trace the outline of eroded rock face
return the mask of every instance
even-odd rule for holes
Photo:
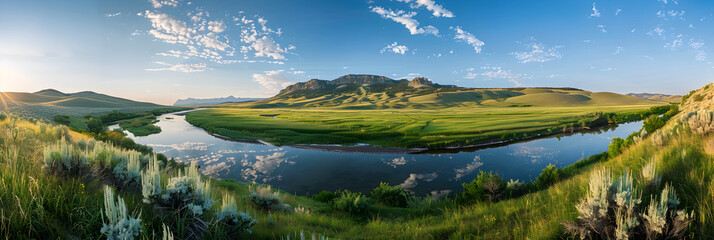
[[[392,83],[398,82],[387,77],[374,75],[350,74],[351,75],[346,75],[330,81],[324,80],[313,79],[306,82],[297,83],[287,87],[279,93],[282,94],[298,91],[307,90],[316,90],[324,88],[328,86],[337,86],[347,84],[353,84],[360,85],[369,84]]]
[[[416,77],[408,83],[408,86],[411,87],[415,88],[426,87],[430,87],[435,85],[431,82],[431,81],[424,77]]]

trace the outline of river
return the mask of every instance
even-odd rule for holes
[[[180,112],[160,115],[158,125],[162,128],[162,133],[141,137],[129,136],[138,143],[151,146],[154,150],[178,161],[195,161],[204,174],[218,178],[228,178],[270,185],[291,193],[302,194],[314,194],[322,190],[348,190],[366,193],[383,182],[401,186],[417,195],[439,197],[447,194],[460,192],[462,183],[472,181],[480,171],[490,171],[496,173],[506,180],[517,179],[527,182],[533,181],[547,165],[553,164],[559,167],[567,166],[582,158],[605,151],[612,137],[625,137],[641,128],[642,122],[636,122],[607,126],[589,131],[567,135],[563,134],[505,145],[454,153],[410,154],[345,153],[229,141],[212,136],[202,129],[189,124]],[[119,127],[114,124],[111,129]]]

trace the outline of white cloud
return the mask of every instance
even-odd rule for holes
[[[615,14],[616,16],[620,14],[622,11],[621,9],[617,9],[615,12]]]
[[[225,24],[221,21],[208,21],[208,30],[218,33],[222,32],[226,30],[226,28]]]
[[[451,27],[452,30],[453,28],[456,32],[454,39],[463,41],[472,46],[473,46],[476,53],[480,53],[482,48],[485,44],[485,43],[476,38],[474,35],[461,29],[460,25],[455,27]]]
[[[432,11],[434,16],[437,17],[445,17],[449,18],[454,17],[453,13],[442,6],[435,3],[435,1],[431,0],[396,0],[400,2],[410,3],[414,2],[414,3],[411,8],[416,8],[424,6],[429,10]]]
[[[438,175],[435,171],[434,173],[426,174],[410,174],[410,175],[400,186],[405,189],[410,189],[415,187],[418,185],[418,181],[421,180],[429,182],[432,181],[438,177]]]
[[[607,32],[607,31],[604,25],[599,25],[597,26],[600,30],[601,31],[605,33]]]
[[[703,41],[697,41],[694,39],[690,39],[689,41],[689,45],[694,53],[696,54],[696,60],[701,61],[706,61],[707,59],[707,55],[705,51],[704,50],[704,45],[705,45]]]
[[[104,15],[107,17],[114,17],[118,16],[122,14],[121,12],[117,12],[113,13],[108,13]]]
[[[473,68],[468,69],[467,75],[463,78],[468,79],[473,79],[478,78],[486,80],[506,80],[512,83],[517,86],[521,86],[524,79],[530,78],[524,74],[515,74],[508,70],[503,69],[497,66],[486,66],[480,68],[481,72],[475,73]]]
[[[600,17],[601,15],[597,8],[596,7],[596,3],[593,3],[592,6],[593,6],[592,9],[593,12],[588,16],[592,17]]]
[[[196,30],[189,28],[185,22],[172,18],[166,14],[146,11],[144,16],[150,20],[154,29],[153,29],[148,32],[156,38],[164,41],[165,42],[174,44],[179,43],[184,44],[188,44],[192,42],[192,34],[196,34]]]
[[[419,22],[412,18],[418,13],[414,12],[405,12],[401,10],[396,12],[391,10],[387,10],[381,7],[371,7],[372,12],[379,14],[382,17],[386,19],[390,19],[398,23],[402,24],[409,30],[411,35],[422,34],[432,34],[438,36],[439,31],[436,27],[429,25],[423,28],[419,28]]]
[[[665,48],[668,48],[673,51],[678,49],[679,48],[683,45],[683,41],[682,36],[680,33],[675,39],[670,42],[665,43]]]
[[[530,39],[534,42],[527,45],[530,49],[530,51],[516,52],[511,53],[511,55],[514,55],[517,60],[522,63],[538,62],[542,63],[556,59],[562,58],[562,54],[557,50],[563,46],[557,46],[550,48],[546,48],[543,44],[539,43],[533,38]]]
[[[189,73],[192,72],[202,72],[208,70],[210,70],[205,63],[189,64],[183,64],[179,63],[174,65],[162,62],[155,62],[158,64],[166,66],[167,67],[162,68],[144,69],[147,71],[172,71]]]
[[[272,96],[276,94],[281,90],[286,87],[295,83],[294,81],[284,74],[284,70],[275,70],[271,71],[265,71],[264,74],[253,74],[253,80],[259,83],[263,89],[265,94]]]
[[[178,0],[149,0],[149,1],[155,9],[156,8],[160,8],[164,6],[169,6],[174,7],[178,6]]]
[[[386,51],[392,52],[396,54],[400,54],[404,55],[407,51],[409,51],[408,47],[403,45],[398,45],[397,41],[381,49],[380,53],[384,53]]]

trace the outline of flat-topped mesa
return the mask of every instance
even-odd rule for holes
[[[435,84],[426,78],[424,77],[416,77],[408,83],[408,86],[414,88],[429,87],[433,87]]]

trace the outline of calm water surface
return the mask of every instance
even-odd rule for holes
[[[178,161],[196,161],[204,174],[219,178],[229,178],[272,185],[288,192],[300,194],[313,194],[323,190],[347,189],[353,191],[368,192],[382,181],[395,185],[400,185],[416,194],[438,196],[461,191],[461,184],[473,180],[480,170],[495,172],[505,179],[518,179],[528,182],[534,180],[549,163],[562,168],[584,157],[606,151],[611,138],[624,137],[641,128],[642,122],[629,123],[606,127],[583,133],[556,136],[474,151],[448,154],[388,154],[331,152],[226,141],[212,136],[202,129],[189,124],[182,115],[166,114],[159,117],[162,133],[143,137],[130,136],[138,143],[152,146],[154,150]]]

